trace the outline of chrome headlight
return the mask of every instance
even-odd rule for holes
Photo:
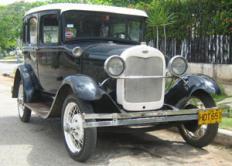
[[[112,77],[116,77],[122,74],[125,69],[125,63],[123,59],[120,56],[114,55],[110,57],[105,61],[104,66],[104,68],[107,74]]]
[[[172,58],[171,59],[168,65],[168,69],[171,74],[175,76],[180,76],[186,73],[188,67],[188,63],[186,59],[184,57],[180,56],[175,56]]]
[[[82,55],[83,51],[80,47],[76,47],[72,49],[72,53],[74,57],[80,57]]]

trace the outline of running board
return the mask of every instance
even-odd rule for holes
[[[49,103],[41,103],[37,102],[39,103],[25,103],[25,106],[30,109],[34,112],[39,116],[43,118],[47,118],[48,115],[50,111],[51,104]]]

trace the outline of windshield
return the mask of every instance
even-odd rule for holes
[[[127,16],[123,15],[111,14],[91,12],[69,11],[64,13],[64,37],[65,41],[71,41],[80,39],[93,38],[104,38],[121,39],[139,42],[142,40],[143,34],[143,27],[144,19],[143,17],[133,16]]]

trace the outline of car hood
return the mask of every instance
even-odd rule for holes
[[[83,50],[84,54],[88,56],[89,58],[102,59],[104,60],[105,59],[112,55],[119,55],[125,50],[131,47],[136,45],[134,44],[121,44],[110,42],[101,42],[95,43],[97,42],[91,43],[87,42],[89,43],[84,42],[86,43],[81,43],[77,44],[69,45],[69,49],[71,49],[78,46]]]

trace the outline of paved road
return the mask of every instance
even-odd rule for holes
[[[184,143],[178,134],[171,133],[165,130],[142,134],[122,134],[102,133],[99,135],[99,139],[96,151],[92,158],[85,164],[83,164],[73,161],[68,155],[65,149],[61,133],[60,123],[59,119],[42,120],[35,116],[33,116],[30,123],[26,124],[19,121],[16,111],[16,101],[10,98],[10,80],[3,79],[0,75],[0,166],[50,166],[94,165],[143,166],[166,165],[207,165],[211,166],[224,165],[231,165],[232,161],[232,149],[219,146],[211,145],[203,149],[194,148]]]
[[[16,68],[17,68],[18,64],[12,63],[1,63],[0,61],[0,73],[12,74]]]

